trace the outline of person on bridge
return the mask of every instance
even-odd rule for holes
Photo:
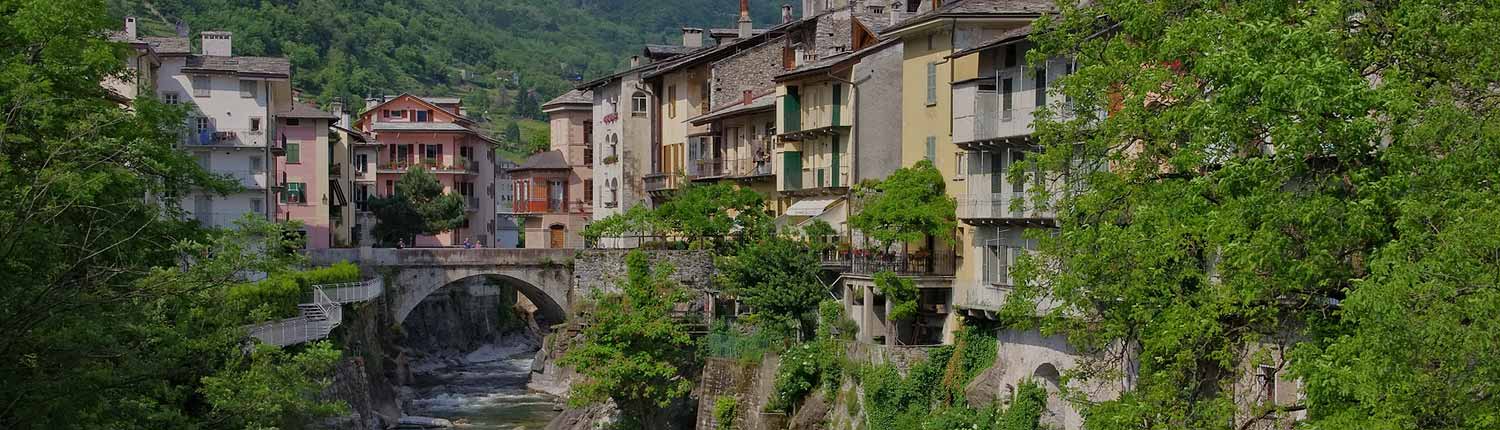
[[[467,249],[472,249],[473,247],[473,241],[470,239],[466,238],[464,242],[463,243],[464,248]]]

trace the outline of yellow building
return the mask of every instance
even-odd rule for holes
[[[946,192],[957,199],[968,195],[966,151],[954,144],[954,117],[953,84],[980,77],[980,56],[952,56],[957,52],[989,43],[1051,11],[1053,7],[1051,2],[1027,0],[1000,1],[986,0],[958,0],[944,3],[927,12],[913,17],[887,30],[884,37],[899,39],[903,45],[902,84],[902,165],[909,166],[923,159],[931,160],[947,181]],[[951,342],[957,316],[953,309],[954,288],[964,288],[981,278],[982,258],[966,258],[977,241],[973,227],[961,223],[953,243],[910,244],[918,247],[935,246],[928,255],[941,255],[946,247],[951,250],[956,268],[946,282],[941,278],[919,279],[923,300],[947,300],[946,303],[918,303],[923,310],[940,311],[944,321],[940,330],[943,343]],[[937,316],[929,314],[928,320]]]

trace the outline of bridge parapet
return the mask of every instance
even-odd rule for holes
[[[578,251],[573,249],[549,249],[545,248],[511,249],[488,248],[476,249],[448,248],[411,248],[405,249],[383,248],[333,249],[311,250],[305,252],[312,264],[320,266],[329,265],[342,261],[353,262],[362,266],[473,266],[477,265],[492,266],[542,266],[563,263],[573,258]]]

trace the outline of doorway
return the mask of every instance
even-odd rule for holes
[[[559,248],[565,248],[565,226],[554,224],[549,227],[549,247],[554,249]]]

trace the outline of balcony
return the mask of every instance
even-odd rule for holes
[[[759,159],[754,159],[747,158],[743,159],[728,159],[724,160],[725,172],[725,176],[737,178],[748,179],[774,176],[773,163],[769,158]]]
[[[727,174],[726,165],[726,160],[721,158],[711,158],[692,161],[692,168],[689,172],[689,177],[695,180],[714,179],[722,177]]]
[[[1030,200],[1031,196],[1024,193],[994,193],[968,194],[959,196],[957,200],[957,214],[958,218],[972,224],[978,221],[1006,221],[1027,222],[1039,224],[1050,224],[1055,221],[1056,213],[1053,208],[1038,209]]]
[[[185,144],[189,147],[197,147],[214,149],[229,148],[264,148],[269,141],[264,130],[247,130],[200,130],[189,135]],[[278,148],[281,143],[277,142]]]
[[[207,211],[203,212],[197,212],[190,215],[192,219],[197,220],[203,227],[228,228],[234,227],[234,223],[243,217],[247,212],[216,212]],[[256,212],[255,216],[262,216]]]
[[[479,172],[479,167],[477,162],[461,159],[453,163],[446,163],[436,160],[430,160],[418,161],[388,161],[381,163],[377,166],[377,173],[404,173],[412,168],[421,167],[435,174],[475,174]]]
[[[1017,91],[1021,80],[1013,78],[1010,109],[1006,109],[1004,90],[997,91],[999,80],[992,77],[956,83],[953,88],[953,141],[962,148],[971,149],[977,146],[1008,144],[1031,145],[1032,120],[1035,110],[1034,91]]]
[[[669,192],[678,188],[680,180],[679,176],[674,173],[653,173],[643,177],[644,187],[648,193],[662,193]]]
[[[502,207],[499,213],[522,215],[563,214],[584,214],[589,212],[591,205],[590,203],[578,200],[569,201],[542,199],[518,199],[511,206],[511,210],[507,211]]]
[[[831,192],[837,193],[848,187],[847,169],[841,168],[837,169],[832,166],[821,166],[823,167],[805,168],[798,177],[788,177],[783,186],[783,192],[796,196],[817,194]]]
[[[227,175],[231,180],[235,181],[242,187],[247,190],[263,190],[267,188],[270,182],[265,171],[241,170],[222,170],[213,172],[222,175]]]
[[[957,258],[951,247],[944,246],[939,248],[936,253],[921,250],[912,252],[884,252],[865,250],[844,251],[845,255],[824,255],[825,264],[847,260],[849,268],[847,273],[870,275],[886,271],[905,276],[954,276]]]

